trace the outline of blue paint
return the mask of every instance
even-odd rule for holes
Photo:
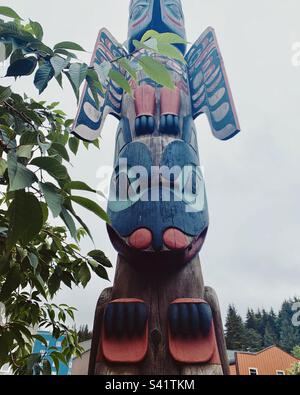
[[[185,58],[187,62],[189,70],[191,97],[192,97],[193,117],[195,120],[200,114],[205,113],[208,117],[212,131],[215,137],[221,140],[227,140],[239,133],[240,129],[239,123],[236,114],[234,103],[232,99],[229,85],[227,79],[226,73],[214,31],[212,28],[208,28],[191,48]],[[227,106],[228,112],[224,113],[220,120],[214,119],[214,113],[222,108],[222,106]],[[219,91],[220,99],[214,103],[212,102],[213,98]],[[199,97],[204,97],[203,101],[197,105],[197,101]],[[206,77],[205,74],[211,67],[211,71]],[[198,95],[199,92],[203,92],[203,94]]]
[[[39,354],[39,353],[43,354],[47,353],[47,348],[53,347],[57,347],[58,352],[62,351],[62,349],[61,344],[64,338],[65,337],[61,337],[57,339],[54,338],[50,332],[46,331],[38,331],[37,334],[41,336],[47,341],[48,345],[48,347],[47,347],[42,343],[38,340],[35,340],[33,347],[32,353],[35,354]],[[70,370],[69,366],[66,365],[61,362],[59,364],[59,370],[58,375],[68,375],[70,374]],[[51,366],[52,370],[52,374],[56,375],[56,370],[54,366],[53,365]],[[52,365],[52,359],[46,356],[45,359],[47,359]]]
[[[148,30],[154,30],[160,33],[173,32],[185,39],[186,37],[182,7],[180,0],[151,0],[147,1],[143,0],[132,0],[130,7],[129,32],[128,38],[129,46],[129,52],[133,52],[135,48],[133,44],[133,40],[140,40]],[[176,45],[183,54],[186,52],[186,45],[181,45]],[[165,15],[169,15],[172,19],[165,17]],[[142,21],[136,26],[139,20]],[[176,24],[177,22],[181,27]]]

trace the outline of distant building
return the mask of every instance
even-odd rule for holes
[[[71,375],[88,375],[88,370],[90,354],[92,340],[90,340],[80,343],[80,345],[84,350],[83,354],[82,354],[81,358],[79,357],[74,358],[72,362],[72,366]]]
[[[52,347],[56,347],[58,351],[62,351],[62,342],[64,338],[62,337],[58,339],[55,339],[50,332],[46,331],[38,331],[37,334],[43,337],[47,342],[47,347],[42,343],[38,340],[35,340],[32,353],[36,354],[38,353],[43,354],[47,353],[47,348]],[[46,357],[49,361],[51,363],[52,375],[69,375],[71,371],[72,363],[71,361],[68,366],[60,362],[59,368],[59,372],[57,373],[56,369],[51,359]]]
[[[228,355],[230,363],[230,369],[231,375],[285,375],[287,370],[295,363],[299,362],[299,360],[276,346],[272,346],[256,353],[233,351],[229,351]]]

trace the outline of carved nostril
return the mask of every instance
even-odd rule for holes
[[[129,240],[129,244],[134,248],[143,250],[148,248],[151,246],[152,240],[152,233],[147,229],[141,228],[136,231],[130,236]]]
[[[184,248],[188,247],[188,240],[186,236],[179,230],[174,228],[169,228],[164,234],[163,239],[165,244],[169,249],[176,250],[184,249]]]

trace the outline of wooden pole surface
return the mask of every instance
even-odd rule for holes
[[[181,271],[166,275],[151,277],[146,277],[142,275],[123,259],[119,255],[113,288],[106,289],[100,297],[96,309],[89,371],[89,375],[213,375],[229,374],[229,369],[219,306],[216,295],[212,289],[204,287],[200,261],[197,256],[190,264],[183,267]],[[218,346],[222,365],[191,365],[180,364],[173,360],[169,352],[168,343],[168,324],[167,313],[171,302],[178,298],[187,298],[205,298],[212,308]],[[110,301],[121,298],[142,298],[149,307],[150,314],[149,321],[149,347],[145,361],[135,365],[127,364],[109,364],[101,355],[101,330],[105,308]]]

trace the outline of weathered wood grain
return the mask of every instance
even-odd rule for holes
[[[96,311],[90,366],[90,374],[101,375],[188,375],[192,374],[201,375],[210,375],[223,374],[222,367],[218,365],[195,365],[191,366],[180,364],[173,360],[169,352],[168,345],[167,327],[168,325],[167,314],[170,303],[179,298],[208,298],[214,314],[217,337],[222,337],[218,342],[220,354],[223,355],[224,338],[217,303],[213,291],[209,288],[205,289],[202,274],[200,262],[198,257],[180,271],[169,274],[156,275],[151,278],[151,275],[145,276],[136,270],[121,257],[119,256],[113,289],[105,290],[99,299]],[[149,327],[149,349],[145,360],[137,365],[123,365],[109,364],[102,358],[96,363],[96,355],[99,354],[101,338],[101,324],[105,307],[110,300],[125,298],[139,298],[144,300],[150,308]],[[226,362],[224,356],[221,356],[224,372],[226,372]]]

